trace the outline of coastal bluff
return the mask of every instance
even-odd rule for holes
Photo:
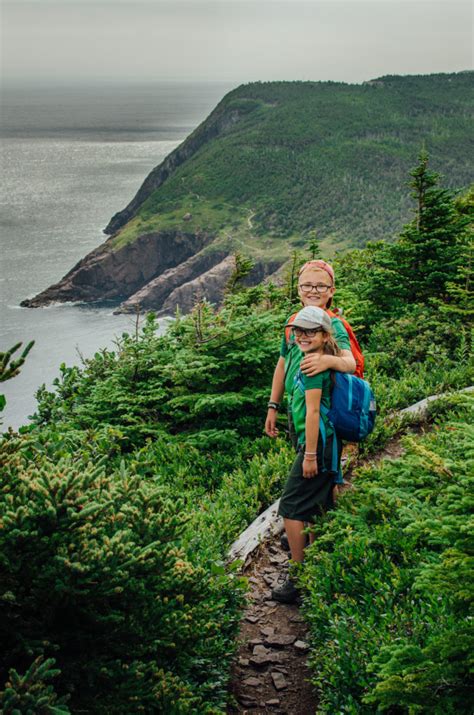
[[[471,105],[474,71],[446,74],[383,77],[356,85],[337,82],[257,82],[243,85],[228,93],[209,116],[148,175],[135,196],[126,207],[114,215],[104,231],[110,237],[76,264],[61,280],[20,304],[26,307],[39,307],[60,301],[113,302],[117,312],[133,312],[138,308],[168,315],[178,308],[187,313],[199,296],[219,305],[233,271],[237,252],[252,259],[254,267],[246,282],[253,285],[277,272],[294,250],[301,250],[316,232],[321,249],[327,255],[375,240],[392,240],[412,215],[412,204],[405,190],[406,176],[422,145],[426,145],[433,168],[443,174],[446,186],[458,189],[469,185],[471,178],[467,147],[471,124]]]
[[[40,307],[58,302],[79,301],[88,302],[111,301],[120,303],[115,312],[134,312],[138,310],[152,310],[161,315],[173,314],[177,308],[187,313],[198,299],[205,298],[212,303],[221,304],[225,289],[236,267],[235,256],[220,250],[205,250],[211,239],[205,234],[160,233],[141,236],[137,241],[115,250],[106,242],[90,253],[83,259],[61,280],[33,298],[22,301],[22,307]],[[280,262],[257,262],[244,281],[249,286],[260,282],[279,268]]]

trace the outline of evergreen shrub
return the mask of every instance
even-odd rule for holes
[[[2,445],[0,516],[1,612],[2,667],[4,679],[11,667],[22,673],[38,656],[54,657],[59,671],[57,691],[71,696],[71,707],[92,712],[218,712],[225,700],[226,668],[236,630],[242,587],[240,580],[200,563],[199,554],[185,549],[181,541],[187,518],[177,497],[171,498],[153,481],[139,477],[123,464],[120,470],[106,474],[104,462],[84,464],[80,456],[50,460],[43,454],[30,458],[31,436],[9,436]]]
[[[0,692],[0,702],[2,706],[2,715],[70,715],[70,711],[66,704],[67,698],[59,698],[55,692],[53,686],[48,681],[58,676],[60,671],[54,668],[54,659],[49,659],[45,661],[40,655],[31,665],[23,675],[19,675],[15,669],[10,669],[9,678],[6,684],[4,692]]]
[[[430,434],[423,437],[407,437],[404,442],[406,453],[397,460],[384,460],[380,465],[366,468],[357,475],[356,489],[340,499],[338,507],[317,529],[317,541],[308,553],[302,579],[307,588],[305,610],[311,631],[313,680],[320,694],[320,713],[371,713],[380,711],[411,713],[470,713],[470,672],[474,640],[472,613],[474,590],[472,571],[474,548],[472,523],[474,462],[472,417],[474,396],[467,394],[444,403],[439,422]]]
[[[115,351],[100,351],[81,368],[61,366],[61,373],[55,384],[54,393],[42,388],[38,393],[39,402],[35,422],[40,426],[53,423],[81,430],[109,425],[118,428],[123,436],[123,446],[130,451],[146,444],[147,439],[156,439],[166,433],[194,436],[201,449],[207,447],[206,432],[211,430],[211,435],[223,430],[234,431],[235,447],[241,437],[253,437],[262,433],[262,406],[267,398],[269,376],[272,372],[281,328],[290,310],[283,294],[278,294],[278,304],[269,308],[268,300],[276,297],[272,287],[260,287],[245,292],[243,296],[229,296],[223,311],[217,311],[207,303],[198,303],[190,316],[176,318],[165,335],[156,336],[156,321],[153,314],[148,315],[142,330],[136,335],[123,334]]]

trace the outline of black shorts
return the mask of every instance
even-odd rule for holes
[[[304,457],[304,451],[299,451],[292,466],[280,500],[278,513],[281,517],[302,521],[312,522],[319,516],[334,506],[333,497],[334,473],[326,471],[319,472],[314,478],[304,478],[302,472],[302,465]]]

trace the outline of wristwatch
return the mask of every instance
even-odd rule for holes
[[[267,408],[269,408],[273,409],[277,411],[279,410],[280,404],[274,401],[271,401],[271,399],[268,403]]]

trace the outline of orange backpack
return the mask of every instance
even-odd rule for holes
[[[338,311],[334,312],[330,310],[326,310],[327,314],[332,318],[338,318],[343,324],[348,334],[350,342],[351,351],[356,363],[356,368],[353,374],[358,377],[364,379],[364,366],[365,360],[358,341],[352,328],[348,322],[338,314]],[[291,337],[291,324],[285,328],[285,335],[287,344],[289,344]],[[288,320],[289,323],[293,322],[298,312],[295,312]]]

